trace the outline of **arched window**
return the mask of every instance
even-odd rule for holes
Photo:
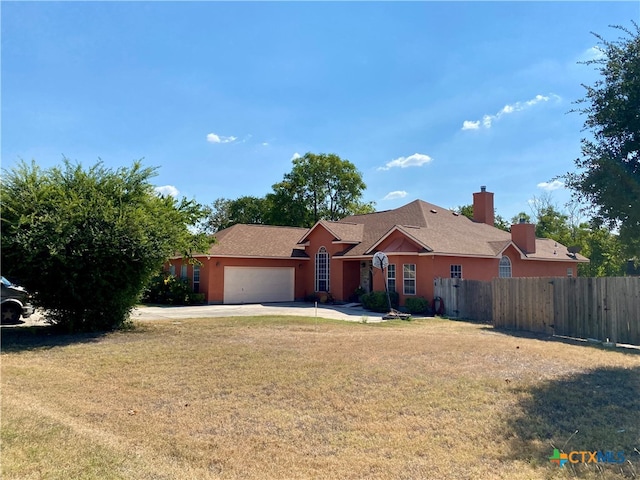
[[[499,263],[499,277],[502,278],[511,278],[512,274],[512,270],[510,258],[506,256],[502,256]]]
[[[315,256],[315,292],[329,292],[329,255],[325,247],[320,247]]]

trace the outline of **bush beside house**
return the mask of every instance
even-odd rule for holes
[[[374,291],[369,293],[368,293],[361,296],[361,302],[364,308],[376,312],[385,313],[389,311],[389,306],[386,292],[382,291]],[[389,293],[389,299],[390,299],[392,308],[397,309],[399,305],[399,296],[397,292],[393,291]]]
[[[427,299],[423,297],[410,297],[405,300],[405,304],[404,306],[408,313],[413,314],[421,314],[428,313],[429,309],[429,303]]]

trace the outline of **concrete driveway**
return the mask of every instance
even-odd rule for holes
[[[238,305],[173,306],[139,306],[132,313],[132,319],[139,320],[177,319],[219,317],[282,315],[312,317],[353,321],[360,321],[377,322],[381,321],[384,314],[367,311],[358,305],[351,306],[347,305],[320,305],[316,306],[310,303],[293,302],[289,303],[273,303]]]
[[[353,321],[381,322],[384,314],[364,310],[360,305],[318,305],[317,309],[314,304],[298,302],[276,303],[237,305],[166,306],[139,306],[134,309],[131,316],[133,320],[147,321],[154,320],[172,320],[192,318],[204,318],[242,316],[255,316],[282,315],[312,317]],[[1,328],[8,328],[24,326],[42,326],[47,325],[42,311],[37,310],[29,319],[21,319],[17,324],[3,324]]]

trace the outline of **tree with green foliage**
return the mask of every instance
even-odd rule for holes
[[[613,234],[606,228],[588,224],[589,223],[582,223],[577,227],[572,229],[571,238],[568,245],[580,247],[580,253],[590,259],[590,263],[586,264],[579,264],[578,269],[579,275],[592,277],[613,276],[620,276],[624,274],[624,268],[626,263],[622,248],[618,235]]]
[[[217,198],[212,205],[206,207],[206,217],[203,221],[200,230],[208,234],[212,234],[218,231],[226,228],[231,225],[229,213],[229,205],[231,200],[224,198]]]
[[[190,228],[199,221],[204,211],[196,202],[156,194],[150,180],[156,173],[156,169],[143,167],[140,162],[134,162],[131,168],[108,169],[100,162],[88,169],[65,159],[62,166],[44,170],[35,164],[22,162],[9,171],[4,171],[0,194],[2,205],[2,248],[1,255],[3,275],[16,278],[34,294],[34,304],[46,310],[49,321],[68,331],[108,330],[124,326],[145,285],[169,257],[178,253],[186,256],[206,250],[209,244],[204,234],[193,234]]]
[[[273,185],[274,193],[269,196],[278,224],[296,226],[311,226],[320,219],[338,220],[352,214],[370,213],[374,211],[373,203],[362,203],[361,198],[366,186],[359,171],[354,164],[334,154],[320,154],[306,153],[304,156],[294,159],[292,171],[284,175],[283,181]]]
[[[229,207],[229,212],[230,220],[235,223],[254,224],[264,224],[268,219],[269,213],[267,209],[267,203],[265,199],[253,196],[243,196],[230,202]]]
[[[575,196],[593,207],[596,221],[611,228],[618,227],[621,241],[628,255],[640,258],[640,28],[634,21],[632,30],[618,25],[613,27],[626,35],[615,41],[609,41],[597,34],[593,34],[599,41],[600,57],[584,63],[596,66],[601,76],[592,86],[584,85],[586,96],[576,102],[579,106],[576,111],[586,116],[585,129],[591,133],[591,138],[582,139],[582,157],[574,161],[578,171],[569,173],[563,177],[567,186],[573,189]]]
[[[207,212],[207,218],[204,222],[204,230],[208,233],[213,233],[239,223],[248,224],[265,224],[269,222],[270,216],[270,211],[269,204],[266,199],[252,196],[243,196],[233,200],[222,198],[217,198]]]
[[[238,223],[278,225],[287,226],[310,227],[320,219],[337,220],[349,215],[369,213],[374,212],[374,204],[362,202],[362,193],[366,187],[360,173],[352,163],[334,154],[316,154],[308,153],[301,157],[293,160],[292,170],[284,176],[283,180],[273,185],[273,191],[262,198],[250,196],[244,196],[235,200],[217,199],[212,206],[206,225],[206,231],[211,232],[226,228]]]
[[[551,238],[562,243],[567,245],[567,242],[571,235],[571,230],[568,221],[568,216],[565,214],[560,212],[553,206],[548,206],[536,214],[536,228],[535,232],[537,237],[542,238]]]

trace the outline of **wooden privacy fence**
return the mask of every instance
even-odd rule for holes
[[[445,278],[440,278],[435,280],[435,296],[441,297],[445,308],[445,315],[455,318],[462,318],[489,323],[493,321],[492,312],[492,286],[491,282]]]
[[[446,316],[489,322],[498,327],[580,338],[592,338],[604,341],[640,345],[640,277],[567,278],[497,278],[489,282],[455,279],[435,279],[435,295],[443,299]]]

